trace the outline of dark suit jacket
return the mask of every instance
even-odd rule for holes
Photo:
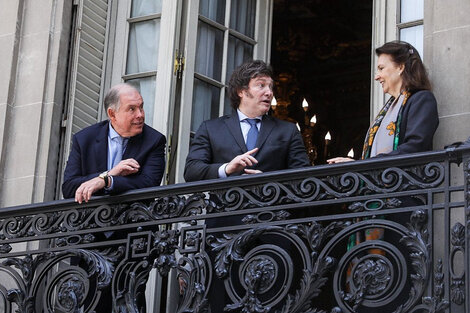
[[[427,90],[413,92],[407,101],[403,109],[402,118],[397,149],[386,154],[382,154],[379,156],[387,156],[410,153],[429,151],[433,149],[432,147],[433,137],[439,123],[437,107],[437,102],[432,92]]]
[[[237,113],[203,122],[196,133],[187,156],[184,175],[185,181],[191,181],[218,178],[218,170],[221,165],[229,162],[236,156],[247,152]],[[294,124],[265,115],[263,118],[256,145],[260,149],[254,156],[259,163],[251,168],[260,170],[264,172],[278,170],[305,167],[310,165],[301,136]]]
[[[109,122],[104,121],[81,130],[73,138],[73,143],[64,174],[64,181],[62,187],[62,191],[65,198],[71,198],[75,196],[76,189],[84,182],[96,177],[101,173],[107,170],[107,162]],[[134,158],[140,165],[140,169],[138,173],[127,176],[113,176],[113,188],[112,193],[120,193],[128,190],[156,186],[160,185],[164,171],[165,163],[164,159],[166,139],[161,133],[146,125],[145,124],[142,133],[130,138],[124,153],[122,159]],[[95,193],[96,194],[103,194],[103,192]]]

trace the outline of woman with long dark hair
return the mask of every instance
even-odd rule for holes
[[[410,43],[399,41],[394,41],[387,43],[375,50],[378,58],[375,80],[381,84],[383,91],[391,96],[379,113],[371,125],[366,136],[363,149],[362,159],[380,156],[387,156],[432,150],[432,143],[434,134],[439,124],[436,99],[430,90],[431,86],[424,66],[417,50]],[[350,161],[353,160],[342,156],[327,160],[329,164]]]

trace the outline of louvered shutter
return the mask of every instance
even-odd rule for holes
[[[80,0],[77,15],[77,24],[75,36],[73,62],[72,66],[69,103],[71,135],[84,128],[97,122],[99,118],[100,102],[105,45],[108,8],[108,0]]]
[[[106,37],[107,33],[108,5],[108,0],[77,0],[76,4],[74,32],[72,38],[72,44],[71,59],[69,63],[68,99],[67,110],[64,114],[64,120],[63,125],[65,129],[62,140],[61,164],[58,181],[59,190],[63,177],[63,173],[70,150],[71,146],[71,139],[74,134],[82,129],[99,121],[101,108],[100,104],[102,95]]]

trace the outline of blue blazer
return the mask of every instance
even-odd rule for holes
[[[96,177],[101,173],[107,170],[107,163],[109,122],[107,120],[85,128],[74,135],[72,147],[68,160],[64,174],[64,181],[62,187],[64,198],[73,198],[78,187],[84,182]],[[162,134],[145,124],[142,133],[130,138],[124,153],[122,159],[134,158],[140,164],[140,168],[139,172],[128,176],[113,176],[113,188],[112,193],[120,193],[129,190],[155,186],[159,186],[164,172],[165,164],[165,151],[166,139]],[[105,193],[103,190],[94,194],[96,195]]]
[[[237,112],[233,114],[203,122],[196,133],[191,145],[186,161],[184,175],[185,181],[193,181],[218,178],[218,170],[221,165],[229,162],[236,156],[248,152],[243,137]],[[264,115],[256,145],[260,149],[254,156],[259,163],[252,167],[263,172],[311,166],[301,136],[294,124],[266,115]]]

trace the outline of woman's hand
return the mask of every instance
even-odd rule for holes
[[[355,161],[354,159],[347,157],[334,157],[336,158],[328,159],[327,162],[329,164],[341,163]]]

